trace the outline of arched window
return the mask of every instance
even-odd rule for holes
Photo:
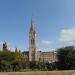
[[[33,38],[31,41],[31,44],[35,45],[33,44],[35,44],[35,40]]]

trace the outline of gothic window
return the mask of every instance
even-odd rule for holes
[[[33,38],[31,41],[31,44],[35,45],[33,44],[35,44],[35,40]]]

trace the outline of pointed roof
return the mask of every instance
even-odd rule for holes
[[[15,48],[15,52],[18,52],[18,48],[16,46]]]
[[[35,31],[35,26],[34,21],[34,17],[32,16],[31,20],[31,24],[30,31]]]

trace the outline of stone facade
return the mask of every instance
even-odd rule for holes
[[[37,54],[37,61],[42,62],[49,62],[49,63],[57,61],[56,57],[56,53],[54,52],[46,52],[38,51]]]

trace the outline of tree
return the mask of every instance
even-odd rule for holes
[[[10,71],[11,69],[11,63],[13,59],[13,57],[12,52],[11,52],[7,50],[4,50],[0,52],[0,71]],[[11,62],[10,63],[10,61],[11,61]]]
[[[19,51],[16,50],[14,53],[13,58],[14,56],[14,60],[19,61],[23,61],[24,59],[24,58],[23,54]]]
[[[13,59],[14,58],[11,65],[12,65],[13,72],[14,71],[21,71],[19,70],[23,69],[24,58],[23,54],[19,51],[16,50],[13,55]]]
[[[4,60],[9,61],[9,62],[13,60],[13,53],[9,51],[2,51],[0,55],[1,60]]]
[[[58,68],[64,70],[71,69],[75,69],[75,50],[73,46],[66,46],[68,47],[61,48],[57,50],[57,54],[58,62]]]

